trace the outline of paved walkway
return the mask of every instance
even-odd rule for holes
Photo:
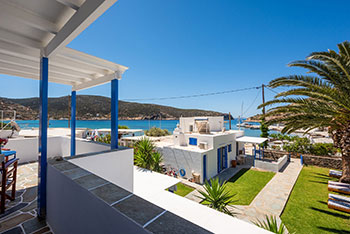
[[[50,234],[52,233],[49,226],[43,221],[38,220],[37,215],[37,205],[38,163],[36,162],[27,164],[19,165],[17,170],[16,199],[13,201],[6,200],[6,209],[4,214],[0,214],[0,233],[12,234],[31,233],[39,234],[40,233]]]
[[[283,172],[278,172],[260,192],[251,203],[249,206],[236,206],[237,217],[250,222],[255,221],[258,219],[264,219],[264,215],[272,215],[278,218],[282,213],[287,202],[290,194],[302,168],[301,164],[299,159],[293,159],[288,165]]]

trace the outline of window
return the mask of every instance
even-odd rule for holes
[[[231,152],[232,150],[232,145],[230,143],[228,146],[228,152]]]
[[[189,144],[192,145],[197,145],[197,138],[189,138]]]
[[[193,125],[190,125],[189,128],[189,132],[193,132]]]

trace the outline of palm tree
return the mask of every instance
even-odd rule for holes
[[[350,183],[350,43],[346,41],[338,45],[339,52],[331,50],[324,52],[313,52],[306,60],[296,61],[289,64],[290,67],[300,67],[308,70],[308,75],[294,75],[278,78],[271,81],[269,86],[273,88],[280,87],[289,87],[289,90],[281,92],[272,100],[259,107],[276,105],[265,115],[271,117],[268,124],[277,123],[284,123],[285,127],[283,128],[282,133],[291,133],[299,129],[303,129],[307,131],[321,127],[327,127],[333,139],[335,147],[340,149],[342,154],[342,167],[343,175],[340,179],[341,182],[346,182]]]
[[[277,217],[271,216],[267,216],[266,214],[265,219],[266,219],[265,221],[261,221],[257,220],[254,224],[260,227],[273,233],[282,234],[288,233],[286,232],[286,228],[285,225],[281,222],[278,226],[278,222],[276,218]]]
[[[143,138],[136,142],[135,147],[134,161],[136,166],[155,171],[160,172],[162,171],[162,168],[160,164],[162,160],[162,156],[158,151],[157,153],[156,148],[152,141],[150,141],[147,137],[143,137]]]
[[[203,187],[205,191],[202,191],[198,190],[198,191],[202,196],[203,197],[197,196],[202,199],[202,204],[206,205],[214,209],[232,216],[234,216],[234,213],[228,209],[230,208],[235,201],[234,198],[235,194],[231,194],[227,187],[226,182],[222,183],[223,184],[220,183],[218,178],[214,179],[210,179],[210,182],[206,181],[204,186]]]

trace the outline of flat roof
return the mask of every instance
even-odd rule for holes
[[[237,143],[238,142],[251,143],[256,144],[260,144],[268,140],[268,138],[257,137],[243,136],[242,137],[236,138]]]
[[[84,89],[108,82],[114,79],[121,79],[122,74],[129,68],[67,47],[68,42],[69,43],[118,0],[53,0],[49,1],[37,0],[14,0],[12,1],[0,1],[0,74],[3,74],[38,80],[40,79],[40,57],[49,57],[49,82],[57,83],[72,86],[72,90],[79,90]]]
[[[141,129],[118,129],[118,132],[121,133],[132,133],[143,132],[143,130]],[[109,132],[112,130],[109,128],[105,128],[101,129],[96,129],[98,131]],[[95,131],[95,129],[90,129],[92,130],[90,131]]]

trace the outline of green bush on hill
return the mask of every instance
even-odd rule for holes
[[[102,135],[96,138],[96,141],[99,142],[109,144],[111,144],[111,135],[109,134],[105,134],[107,135]],[[124,125],[118,125],[118,129],[129,129],[129,127]]]
[[[146,130],[144,131],[146,136],[148,136],[157,137],[170,135],[169,131],[166,129],[161,129],[156,127],[152,127],[150,130]]]
[[[283,150],[290,152],[305,154],[310,154],[314,155],[323,156],[334,155],[337,151],[337,150],[332,143],[316,143],[312,144],[310,140],[308,138],[304,137],[286,135],[278,133],[279,134],[271,134],[270,137],[277,140],[283,141],[287,141],[289,142],[284,142],[283,146]]]

